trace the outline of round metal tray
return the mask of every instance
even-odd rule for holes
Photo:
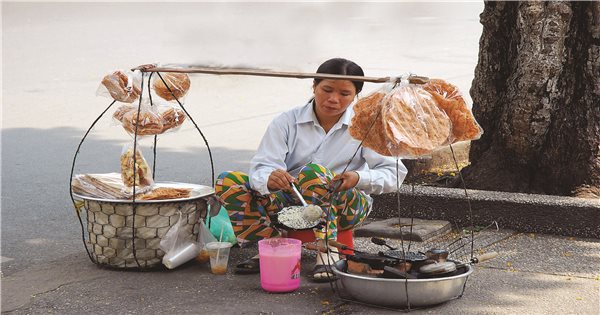
[[[464,272],[454,276],[424,279],[390,279],[369,277],[346,273],[345,271],[347,267],[345,260],[340,260],[332,266],[333,271],[338,277],[338,285],[352,298],[359,301],[375,305],[387,307],[407,307],[409,301],[411,307],[419,307],[435,305],[454,299],[458,298],[462,295],[468,276],[473,272],[473,268],[469,264],[458,269]]]
[[[140,204],[163,203],[173,202],[188,201],[204,197],[214,194],[214,189],[211,187],[202,185],[185,183],[171,182],[158,182],[152,187],[155,188],[165,187],[168,188],[185,188],[192,189],[189,197],[185,198],[168,199],[156,200],[135,200],[135,204]],[[74,197],[79,199],[103,202],[120,203],[124,203],[129,204],[133,201],[129,199],[107,199],[87,196],[74,193],[73,194]]]

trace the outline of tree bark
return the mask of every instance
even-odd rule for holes
[[[463,170],[468,188],[600,198],[600,1],[584,2],[533,1],[528,2],[486,2],[480,19],[483,26],[478,63],[470,92],[473,100],[473,112],[485,133],[480,140],[472,142],[470,153],[471,165]]]

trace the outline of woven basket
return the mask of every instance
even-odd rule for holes
[[[85,200],[84,204],[87,215],[87,229],[91,246],[90,252],[97,264],[117,268],[150,268],[160,266],[165,253],[159,248],[159,243],[166,233],[179,219],[179,211],[182,211],[182,219],[187,221],[184,227],[196,240],[199,230],[199,218],[205,217],[207,209],[207,200],[200,198],[171,202],[150,203],[136,202],[135,206],[136,214],[134,219],[133,212],[133,204],[129,202],[117,202],[93,200]],[[135,258],[133,251],[135,241]],[[135,239],[132,237],[135,230]]]

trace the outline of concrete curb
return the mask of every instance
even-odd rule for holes
[[[374,237],[410,240],[421,242],[446,234],[452,230],[452,226],[448,221],[442,220],[428,220],[414,219],[411,227],[411,219],[407,218],[401,218],[400,220],[396,217],[391,219],[380,220],[362,225],[354,229],[354,236],[359,237]],[[400,223],[403,227],[399,227]]]
[[[412,217],[426,219],[447,220],[456,225],[463,227],[470,226],[469,213],[469,200],[472,208],[473,224],[485,226],[496,220],[501,228],[511,229],[517,231],[592,238],[600,238],[600,200],[581,199],[581,198],[499,192],[495,191],[467,190],[470,200],[466,199],[464,189],[421,186],[411,186],[402,185],[398,193],[400,200],[400,209],[397,209],[397,194],[393,193],[374,196],[374,206],[371,218]]]

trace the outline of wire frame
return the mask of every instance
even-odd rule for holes
[[[72,163],[69,180],[69,189],[70,197],[74,206],[78,220],[80,224],[82,241],[87,254],[90,260],[96,264],[100,264],[91,253],[86,240],[84,224],[81,215],[81,210],[84,206],[83,202],[75,200],[71,183],[73,177],[78,155],[83,144],[89,134],[96,124],[104,115],[116,102],[114,99],[109,105],[93,122],[80,141],[73,158]],[[155,72],[159,77],[162,82],[181,108],[185,113],[201,136],[207,148],[210,162],[211,172],[211,184],[214,189],[215,183],[215,175],[213,158],[209,143],[203,133],[198,126],[195,121],[165,81],[159,71]],[[138,203],[136,201],[136,186],[134,185],[132,191],[132,201],[131,199],[133,227],[135,228],[135,221]],[[143,268],[137,256],[136,245],[136,229],[133,228],[132,237],[132,248],[133,256],[138,268]],[[136,121],[139,121],[144,90],[144,76],[145,72],[142,72],[142,78],[140,90],[140,96],[138,102]],[[154,180],[156,162],[157,137],[155,135],[153,150],[153,169],[152,176]],[[137,151],[138,129],[138,124],[136,123],[134,129],[134,141],[133,152]],[[154,72],[148,76],[148,93],[151,105],[153,106],[150,90],[150,80]],[[137,165],[136,154],[133,154],[133,168],[135,169]],[[134,172],[133,179],[134,183],[136,182],[137,172]]]

